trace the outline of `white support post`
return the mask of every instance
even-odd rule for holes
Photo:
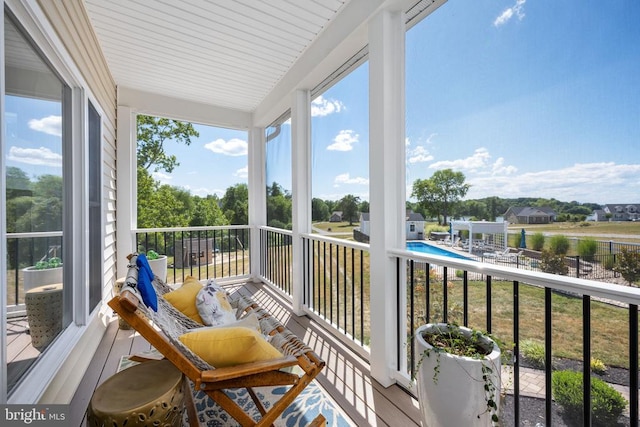
[[[265,129],[260,127],[256,127],[249,130],[248,171],[248,185],[249,203],[248,220],[251,227],[250,253],[251,261],[251,269],[250,274],[253,281],[260,281],[260,261],[262,256],[261,252],[260,233],[259,227],[266,224],[266,158],[265,135]]]
[[[392,372],[397,366],[396,354],[398,339],[397,317],[396,262],[386,254],[388,248],[404,248],[406,234],[405,219],[406,184],[405,179],[405,57],[405,32],[404,13],[400,11],[381,10],[371,21],[369,27],[369,65],[370,79],[369,83],[370,105],[369,141],[370,191],[370,312],[375,314],[371,318],[371,352],[371,372],[373,377],[385,387],[394,384]]]
[[[136,250],[135,237],[132,230],[136,228],[137,208],[136,190],[137,184],[137,120],[135,112],[129,107],[120,105],[117,110],[117,119],[118,125],[117,129],[116,184],[117,197],[116,220],[117,227],[116,234],[117,278],[126,276],[128,262],[126,256]]]
[[[296,90],[293,95],[291,115],[292,131],[292,212],[293,235],[292,246],[292,307],[294,314],[303,315],[303,288],[304,284],[303,269],[303,255],[301,234],[311,232],[311,107],[310,90]]]

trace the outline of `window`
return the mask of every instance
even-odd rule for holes
[[[90,312],[98,305],[102,298],[103,276],[104,242],[102,232],[103,228],[102,209],[102,167],[101,118],[98,112],[91,102],[88,102],[88,156],[89,164],[87,169],[89,174],[89,269],[89,306]]]
[[[476,207],[472,214],[471,204],[459,206],[456,216],[490,220],[501,215],[520,198],[555,199],[561,202],[577,201],[582,204],[633,203],[637,198],[636,178],[640,170],[640,146],[637,142],[640,135],[640,34],[636,23],[640,20],[640,3],[631,1],[607,3],[601,8],[588,7],[576,0],[557,2],[552,9],[545,2],[506,1],[499,2],[448,1],[406,32],[406,118],[408,195],[416,179],[428,179],[438,170],[450,169],[463,173],[470,188],[464,199]],[[491,212],[491,199],[513,199],[497,212]]]
[[[11,391],[29,368],[72,320],[72,312],[70,303],[72,292],[65,255],[70,251],[70,234],[67,233],[65,215],[70,204],[68,198],[69,154],[71,149],[69,125],[70,89],[51,68],[15,23],[5,14],[4,23],[5,56],[4,131],[2,138],[2,153],[4,157],[6,190],[5,197],[7,241],[7,308],[5,321],[17,327],[17,331],[27,336],[27,350],[19,352],[7,352],[7,392]]]
[[[362,209],[369,199],[369,91],[368,62],[366,62],[366,52],[362,52],[362,56],[353,61],[350,67],[334,74],[343,76],[339,81],[324,85],[325,92],[313,91],[311,108],[312,122],[312,216],[314,221],[329,221],[331,214],[337,211],[342,211],[342,221],[358,223],[360,211],[368,212],[368,207]]]
[[[266,143],[266,179],[267,225],[283,229],[292,229],[292,201],[291,197],[292,183],[291,175],[292,163],[290,113],[288,113],[266,129],[265,139]]]

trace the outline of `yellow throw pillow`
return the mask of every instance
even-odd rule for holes
[[[212,366],[218,368],[283,357],[282,353],[265,340],[262,335],[255,330],[245,327],[227,326],[215,328],[200,328],[192,332],[186,333],[179,337],[180,341],[192,351]]]
[[[201,324],[205,324],[199,314],[196,304],[196,297],[198,293],[203,287],[194,276],[187,276],[181,287],[162,296],[174,306],[174,307],[193,320]]]

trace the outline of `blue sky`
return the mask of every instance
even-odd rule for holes
[[[601,203],[640,202],[640,25],[640,2],[633,0],[597,2],[590,0],[450,0],[407,33],[406,104],[407,197],[415,180],[428,178],[438,169],[451,168],[464,173],[471,188],[467,197],[540,197]],[[368,200],[368,69],[366,63],[313,101],[312,154],[313,197],[336,200],[349,193]],[[156,174],[163,183],[179,186],[199,195],[222,194],[230,186],[247,180],[247,132],[196,125],[201,135],[188,147],[169,144],[166,151],[177,155],[181,164],[170,174]],[[21,119],[30,128],[7,147],[7,165],[28,168],[30,175],[56,170],[55,161],[59,151],[59,116],[56,127],[56,108],[34,107],[32,117]],[[267,183],[275,181],[291,191],[289,129],[285,123],[282,136],[268,148]],[[13,105],[8,101],[7,110],[9,120]]]

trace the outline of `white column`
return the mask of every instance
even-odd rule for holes
[[[310,92],[306,90],[296,90],[293,95],[291,114],[292,132],[292,228],[293,235],[292,248],[292,266],[293,270],[292,279],[292,310],[298,315],[304,314],[302,310],[303,300],[303,256],[301,234],[311,232],[311,133]]]
[[[384,386],[393,385],[392,370],[396,368],[397,325],[396,265],[394,260],[387,256],[387,248],[403,248],[405,244],[405,203],[406,197],[405,168],[405,90],[404,86],[405,76],[404,40],[405,35],[404,12],[384,10],[373,18],[369,26],[369,61],[370,79],[369,83],[370,109],[369,137],[370,213],[370,267],[371,313],[375,313],[371,318],[371,372],[373,377]]]
[[[116,222],[117,226],[116,237],[117,277],[125,277],[127,270],[127,255],[135,251],[135,236],[131,230],[136,229],[137,213],[137,161],[137,125],[136,114],[130,107],[118,106],[117,113],[117,125],[116,170],[116,198],[117,202],[116,211]]]
[[[249,197],[248,210],[248,220],[251,227],[251,239],[250,243],[251,265],[251,276],[254,281],[259,281],[260,273],[260,269],[261,251],[259,227],[266,224],[266,158],[265,135],[265,129],[260,127],[256,127],[249,130],[248,171],[248,193]]]

